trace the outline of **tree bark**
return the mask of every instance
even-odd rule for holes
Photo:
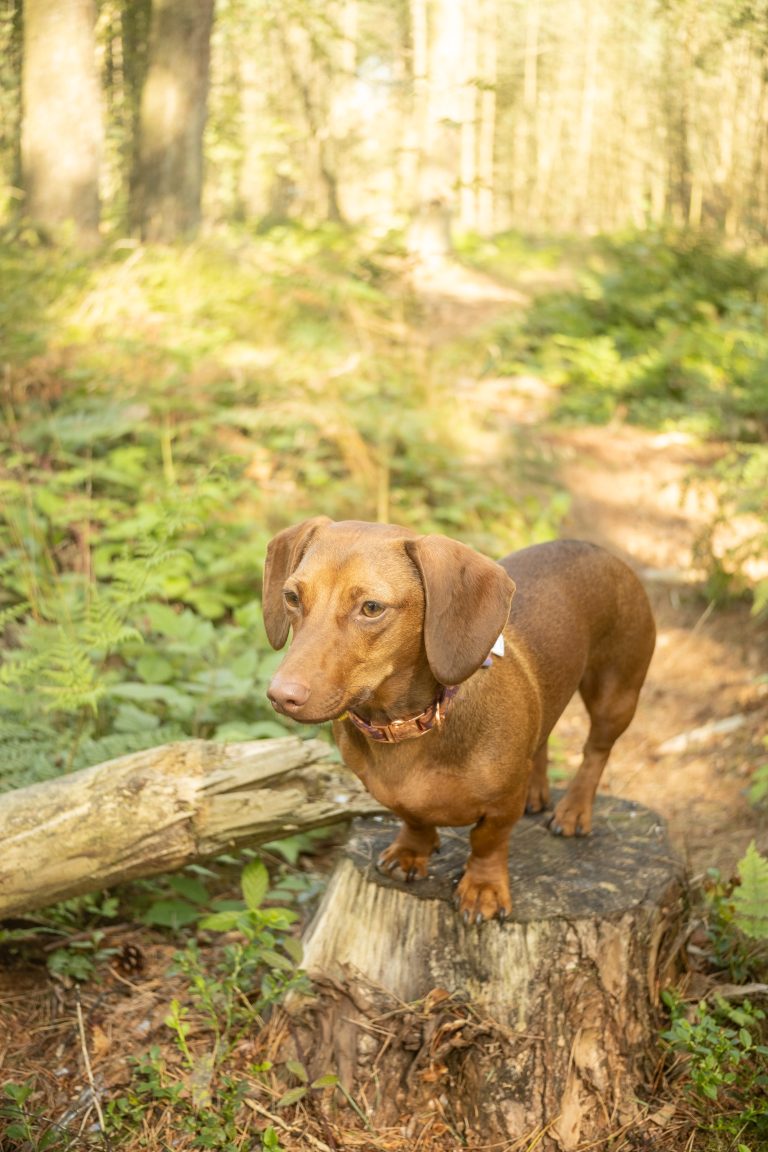
[[[169,242],[193,234],[200,222],[203,178],[203,136],[206,120],[214,0],[153,0],[148,70],[141,99],[138,158],[132,197],[132,217],[143,238],[154,241]]]
[[[22,178],[25,195],[24,215],[34,224],[56,232],[62,225],[71,224],[80,240],[89,241],[97,237],[99,221],[98,183],[102,141],[101,96],[95,58],[95,6],[92,0],[25,0],[23,15],[24,26],[22,96]]]
[[[3,848],[0,870],[0,917],[23,912],[81,893],[106,887],[136,877],[158,874],[245,843],[261,843],[302,830],[345,821],[356,815],[382,810],[362,789],[353,777],[331,760],[327,744],[288,737],[228,745],[194,741],[172,744],[131,755],[0,796],[0,842]]]
[[[494,233],[495,215],[496,179],[495,165],[498,10],[497,0],[484,0],[479,15],[480,25],[478,33],[480,42],[480,73],[483,83],[479,101],[478,151],[478,174],[479,186],[477,200],[477,228],[481,235],[490,236]]]
[[[315,981],[316,998],[291,1005],[299,1031],[308,1028],[306,1048],[313,1051],[312,1073],[335,1071],[354,1099],[371,1101],[370,1120],[380,1127],[437,1118],[452,1133],[471,1147],[513,1146],[568,1150],[601,1141],[638,1116],[638,1089],[650,1085],[657,1063],[659,985],[671,975],[681,937],[683,876],[655,813],[603,796],[597,800],[595,832],[583,841],[551,837],[541,820],[523,820],[513,833],[510,872],[514,907],[512,920],[466,927],[452,906],[453,884],[466,856],[466,836],[449,829],[427,880],[409,885],[378,875],[373,864],[394,829],[367,820],[347,848],[305,942],[304,965]]]

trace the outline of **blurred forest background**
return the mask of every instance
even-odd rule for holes
[[[6,215],[15,209],[41,227],[70,219],[85,235],[99,226],[138,229],[145,238],[171,240],[205,224],[344,221],[384,230],[430,202],[441,201],[462,230],[602,231],[667,224],[716,227],[729,237],[764,238],[768,225],[768,80],[768,10],[752,0],[617,0],[287,0],[219,0],[190,1],[110,0],[3,0],[0,19],[0,173]]]
[[[648,718],[614,778],[677,822],[702,874],[716,855],[732,864],[754,834],[764,849],[768,785],[765,657],[768,557],[768,1],[756,0],[217,0],[0,0],[0,792],[182,737],[237,741],[286,734],[263,692],[278,659],[264,637],[259,599],[264,546],[276,530],[307,515],[385,519],[456,536],[494,556],[565,531],[597,537],[629,555],[649,576],[662,633]],[[674,1009],[677,1051],[716,1052],[700,1077],[697,1112],[664,1147],[683,1148],[697,1123],[730,1135],[695,1148],[761,1148],[766,1120],[754,1104],[768,1078],[762,1014],[733,1019],[728,1007],[692,1039],[683,1009]],[[102,928],[117,916],[162,932],[196,924],[221,879],[202,872],[117,897],[87,897],[42,914],[43,931],[62,943],[47,962],[57,979],[87,980],[111,963]],[[127,1142],[154,1116],[180,1147],[241,1148],[244,1129],[231,1040],[209,1070],[210,1108],[186,1096],[180,1073],[171,1099],[156,1051],[130,1097],[112,1096],[111,1135]],[[765,980],[765,940],[739,938],[728,883],[715,883],[707,948],[730,980]],[[44,1049],[48,1023],[19,1058],[12,1115],[62,1114],[67,1087],[48,1072],[64,1059]],[[736,744],[677,752],[700,785],[674,784],[660,741],[738,713]],[[226,984],[233,1038],[252,1026],[238,973],[212,978],[208,959],[184,954],[213,1020]],[[273,946],[251,937],[249,979],[277,963]],[[0,930],[0,946],[15,957],[38,927]],[[266,1129],[263,1148],[303,1147],[304,1116],[293,1145],[279,1125]],[[581,737],[568,730],[554,758],[562,776]],[[294,868],[291,900],[310,899],[318,884]],[[176,1064],[191,1058],[176,1000]],[[313,848],[306,836],[282,852],[291,864]],[[122,1045],[114,1060],[115,1092],[125,1083]],[[26,1036],[28,1001],[8,1034]]]

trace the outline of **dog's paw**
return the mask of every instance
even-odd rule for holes
[[[530,815],[538,814],[546,810],[550,805],[549,787],[540,788],[531,786],[529,789],[526,801],[525,812]]]
[[[384,875],[390,875],[400,874],[406,881],[410,882],[418,878],[426,878],[428,874],[428,866],[429,856],[398,844],[396,841],[383,851],[379,856],[376,863],[377,870]]]
[[[502,921],[511,913],[511,901],[508,884],[505,878],[497,883],[485,881],[479,882],[473,879],[467,870],[460,881],[454,898],[465,924],[478,924],[496,917]]]
[[[576,804],[567,802],[566,796],[557,805],[551,818],[548,823],[549,830],[554,835],[566,837],[582,837],[591,834],[592,814],[591,806]]]

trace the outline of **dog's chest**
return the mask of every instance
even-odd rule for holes
[[[414,824],[442,826],[461,826],[477,822],[485,811],[474,785],[479,766],[472,763],[472,757],[446,763],[424,746],[431,737],[425,737],[423,741],[409,741],[402,744],[373,749],[362,748],[353,740],[340,740],[340,747],[346,763],[356,773],[372,796],[402,819]]]

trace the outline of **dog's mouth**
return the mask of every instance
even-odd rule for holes
[[[319,724],[337,720],[350,710],[354,710],[365,704],[372,694],[371,690],[366,688],[351,698],[346,698],[341,691],[325,696],[322,700],[314,699],[310,693],[302,700],[302,693],[289,690],[295,686],[276,686],[274,680],[267,693],[274,710],[303,724]]]

